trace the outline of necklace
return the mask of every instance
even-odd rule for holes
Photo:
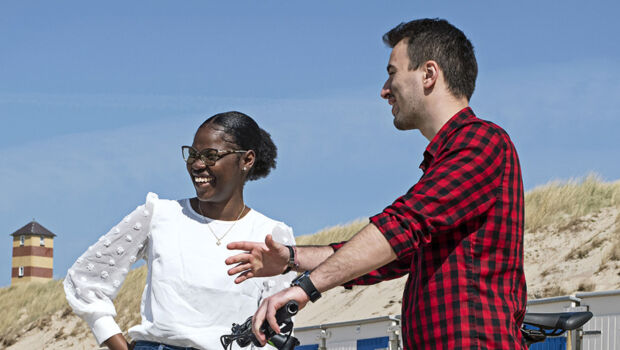
[[[221,237],[218,237],[212,229],[206,219],[206,217],[203,213],[201,207],[201,203],[199,199],[198,201],[198,206],[200,213],[203,217],[205,224],[216,240],[216,243],[218,246],[221,245],[221,241],[232,229],[240,218],[246,207],[244,203],[243,207],[238,216],[233,223],[226,231]]]

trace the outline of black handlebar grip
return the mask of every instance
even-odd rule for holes
[[[278,325],[281,325],[283,323],[289,323],[292,316],[296,315],[299,309],[299,305],[296,301],[292,300],[286,304],[282,307],[276,311],[276,315],[275,315]],[[261,326],[261,330],[265,335],[268,339],[277,334],[272,330],[267,321],[264,321],[263,325]]]
[[[284,335],[280,334],[275,334],[277,335],[272,336],[269,342],[275,347],[280,350],[293,350],[294,348],[300,344],[300,343],[298,339],[292,336],[288,337]]]

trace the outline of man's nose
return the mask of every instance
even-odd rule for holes
[[[387,99],[391,96],[391,91],[389,78],[385,83],[381,90],[380,94],[382,98]]]

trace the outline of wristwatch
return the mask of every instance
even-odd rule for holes
[[[311,271],[306,271],[297,277],[291,282],[291,286],[297,286],[301,287],[308,296],[311,302],[314,302],[320,298],[321,294],[316,288],[312,282],[309,276]]]

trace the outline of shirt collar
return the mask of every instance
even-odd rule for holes
[[[444,124],[433,138],[424,151],[424,159],[420,165],[420,169],[425,172],[436,153],[439,148],[453,131],[465,124],[466,120],[476,116],[470,107],[466,107],[458,112],[453,116]]]

